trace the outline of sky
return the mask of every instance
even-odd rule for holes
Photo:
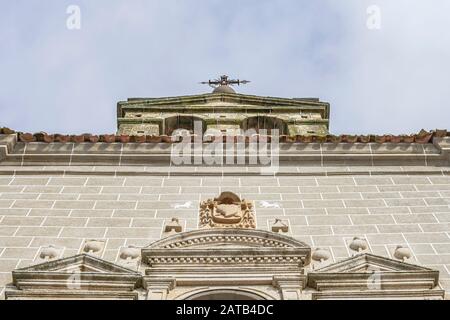
[[[444,0],[186,0],[0,0],[0,125],[20,131],[76,134],[87,133],[111,133],[116,131],[116,103],[131,97],[161,97],[208,93],[211,89],[198,83],[226,74],[233,77],[252,81],[248,86],[236,88],[239,93],[290,98],[297,97],[317,97],[331,104],[330,132],[337,134],[391,134],[414,133],[423,128],[428,130],[450,128],[450,1]],[[67,21],[73,22],[73,12],[66,13],[69,6],[78,6],[80,10],[80,29],[68,29]]]

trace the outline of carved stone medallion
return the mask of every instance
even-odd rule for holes
[[[200,204],[200,227],[213,228],[232,228],[255,229],[256,227],[255,218],[253,210],[253,206],[251,202],[245,200],[241,200],[238,196],[230,192],[223,192],[218,198],[206,200]]]

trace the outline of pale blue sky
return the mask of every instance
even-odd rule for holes
[[[0,0],[0,126],[7,126],[20,131],[45,131],[53,133],[116,132],[116,102],[131,97],[157,97],[204,93],[211,90],[197,83],[225,73],[238,78],[252,80],[252,84],[236,89],[243,93],[287,97],[318,97],[332,104],[331,129],[333,133],[410,133],[421,129],[450,128],[450,0],[231,0],[227,1],[209,0]],[[69,5],[79,5],[82,13],[81,31],[71,31],[66,28],[66,10]],[[368,6],[376,4],[381,10],[381,30],[369,30],[366,26]]]

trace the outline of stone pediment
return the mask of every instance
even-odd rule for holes
[[[217,247],[250,248],[304,248],[310,249],[308,245],[302,242],[286,236],[267,231],[246,229],[216,228],[218,229],[202,229],[183,233],[179,233],[167,238],[163,239],[152,244],[144,250],[149,249],[176,249],[180,248],[189,249],[200,248]]]
[[[310,263],[311,249],[307,244],[285,236],[271,232],[259,230],[223,228],[225,229],[203,229],[174,235],[157,242],[142,250],[142,260],[152,267],[166,265],[176,266],[185,265],[203,265],[220,266],[227,265],[244,266],[271,265],[276,266],[280,264],[296,266],[302,266]]]
[[[75,256],[58,260],[52,261],[16,270],[15,273],[34,273],[39,272],[46,273],[44,272],[57,273],[72,273],[77,270],[81,273],[90,273],[113,274],[136,274],[136,272],[90,255],[85,254],[81,254]]]
[[[308,286],[320,292],[315,295],[320,298],[322,292],[327,292],[328,296],[332,292],[342,292],[343,296],[353,293],[369,297],[378,295],[382,292],[387,296],[396,294],[400,295],[400,292],[405,291],[405,296],[418,295],[420,296],[423,292],[431,290],[438,286],[439,272],[431,269],[383,257],[370,254],[361,254],[314,271],[308,274]],[[437,296],[443,295],[443,291],[435,291]],[[333,297],[339,297],[339,293]]]
[[[350,258],[314,271],[317,273],[373,273],[374,271],[385,272],[423,272],[432,271],[431,269],[424,267],[395,260],[388,258],[366,253],[364,253]]]
[[[87,295],[86,291],[90,294],[97,292],[109,292],[109,294],[102,293],[99,298],[108,298],[111,294],[115,297],[132,298],[136,298],[136,294],[132,291],[140,285],[141,275],[131,270],[89,255],[82,254],[76,256],[48,262],[16,270],[12,272],[13,283],[17,290],[7,291],[6,295],[12,298],[39,296],[45,291],[52,290],[53,294],[59,294],[66,297]]]
[[[134,98],[118,103],[119,109],[119,116],[125,108],[173,108],[191,106],[222,106],[227,107],[231,106],[264,107],[289,107],[325,111],[328,113],[329,105],[328,103],[310,99],[294,99],[275,97],[265,97],[252,95],[236,94],[202,94],[196,95],[172,97],[152,98]]]

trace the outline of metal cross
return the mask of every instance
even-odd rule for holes
[[[242,84],[244,85],[249,83],[251,82],[246,80],[242,80],[236,79],[238,80],[232,79],[228,79],[230,78],[226,75],[222,75],[219,79],[211,80],[210,80],[206,82],[200,82],[200,84],[206,84],[214,88],[218,87],[219,86],[225,86],[230,85],[228,86],[238,85],[238,86]]]

